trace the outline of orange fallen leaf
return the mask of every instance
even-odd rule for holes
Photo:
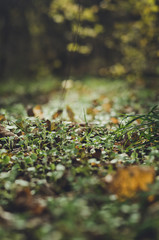
[[[113,175],[105,177],[105,180],[108,184],[108,188],[111,193],[115,194],[121,199],[130,198],[134,196],[137,192],[138,191],[147,191],[148,189],[148,185],[153,183],[154,181],[155,176],[155,172],[153,167],[139,166],[130,166],[128,167],[118,168],[118,169],[114,176]],[[110,179],[109,180],[109,181],[106,180]]]
[[[57,112],[56,112],[52,115],[52,119],[56,119],[57,118],[62,114],[63,110],[62,109],[58,109]]]
[[[1,114],[3,115],[0,115],[0,120],[1,122],[5,120],[5,115]]]
[[[67,105],[66,108],[67,113],[70,120],[73,122],[75,121],[74,117],[75,115],[73,111],[70,106]]]
[[[114,117],[110,117],[112,118],[110,119],[113,124],[118,124],[119,122],[120,121],[116,118]]]

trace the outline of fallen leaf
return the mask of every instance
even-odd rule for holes
[[[14,136],[12,137],[18,138],[18,136],[12,132],[8,130],[3,126],[0,124],[0,137],[9,137]]]
[[[1,114],[3,115],[0,115],[0,120],[2,123],[5,119],[5,115]]]
[[[42,119],[43,119],[43,113],[41,105],[36,105],[33,109],[34,116],[39,118]]]
[[[75,122],[74,116],[76,115],[74,113],[70,106],[69,107],[67,104],[66,109],[69,119],[73,122]]]
[[[110,119],[113,124],[118,124],[119,122],[120,121],[116,118],[114,117],[110,117],[112,118]]]
[[[128,167],[118,168],[117,173],[116,171],[115,175],[111,175],[111,178],[110,178],[108,174],[105,178],[105,180],[108,184],[108,190],[112,193],[116,195],[121,199],[130,198],[134,196],[137,192],[138,191],[145,191],[149,190],[148,185],[153,183],[154,181],[155,176],[155,172],[153,167],[139,166],[130,166]],[[108,180],[109,178],[109,182]]]
[[[62,114],[63,110],[62,109],[58,109],[57,112],[56,112],[52,115],[52,119],[56,119],[57,118]]]
[[[31,116],[36,117],[37,117],[41,119],[43,119],[43,113],[41,105],[36,105],[35,107],[29,106],[27,108],[27,113],[29,117],[33,117]]]

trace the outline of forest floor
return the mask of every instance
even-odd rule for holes
[[[157,106],[159,102],[157,89],[145,89],[142,85],[130,86],[124,81],[109,81],[90,78],[83,81],[75,81],[69,80],[66,85],[68,91],[63,94],[64,100],[61,96],[61,85],[58,81],[50,80],[28,83],[19,83],[12,82],[2,85],[0,92],[0,236],[1,240],[100,240],[128,240],[159,240],[159,110]]]

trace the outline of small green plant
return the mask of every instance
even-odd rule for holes
[[[66,103],[73,104],[70,108],[76,122],[71,120],[64,111],[64,116],[54,118],[58,102],[53,95],[49,103],[43,106],[44,111],[42,119],[35,116],[26,116],[26,110],[23,106],[16,112],[16,107],[0,111],[4,116],[0,117],[2,125],[7,131],[1,132],[0,145],[0,230],[1,240],[10,239],[21,240],[30,238],[39,240],[48,239],[60,240],[75,239],[85,240],[108,239],[120,240],[128,239],[132,240],[147,236],[147,229],[152,229],[158,238],[158,212],[157,208],[159,196],[158,190],[159,186],[158,178],[159,172],[159,137],[158,133],[159,123],[159,111],[157,105],[145,114],[141,113],[148,108],[139,107],[142,96],[137,105],[135,100],[131,99],[132,92],[119,83],[114,86],[113,82],[103,83],[103,87],[98,89],[99,82],[95,82],[90,93],[92,81],[87,89],[78,84],[66,98]],[[93,117],[84,111],[84,123],[79,110],[83,104],[85,109],[89,108],[93,113]],[[120,189],[130,198],[122,199]],[[150,189],[147,183],[152,183]],[[153,176],[157,176],[153,183]],[[78,101],[74,102],[75,95]],[[147,190],[142,192],[137,189]],[[8,133],[12,136],[4,136]],[[121,119],[121,114],[125,116]]]

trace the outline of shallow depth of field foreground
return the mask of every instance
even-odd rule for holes
[[[100,240],[128,240],[155,240],[159,239],[159,121],[158,94],[157,90],[143,88],[142,84],[132,86],[125,82],[117,80],[111,81],[104,79],[95,79],[91,77],[82,81],[69,80],[62,83],[66,88],[65,99],[61,98],[61,83],[53,79],[43,81],[21,84],[11,82],[3,85],[1,89],[0,118],[0,236],[1,240]]]

